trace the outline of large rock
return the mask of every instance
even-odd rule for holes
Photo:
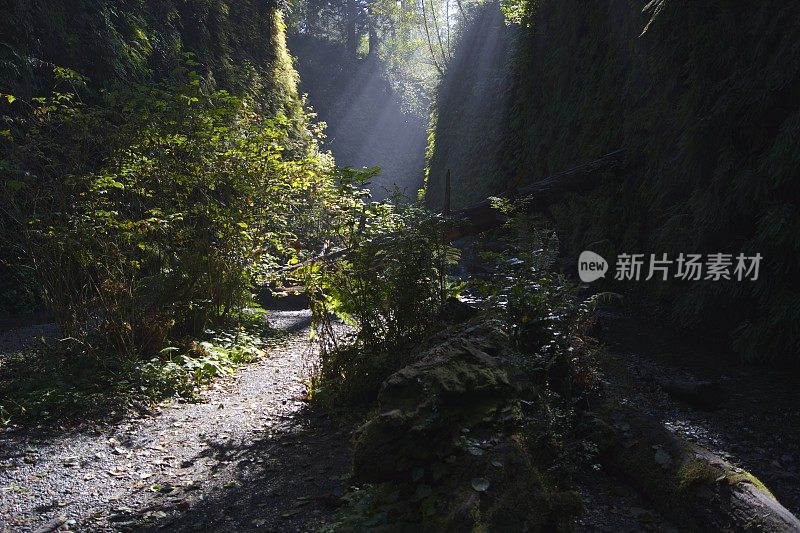
[[[402,478],[411,468],[432,459],[441,458],[450,452],[456,439],[462,432],[482,423],[493,421],[515,395],[515,390],[498,358],[506,338],[499,324],[494,321],[468,327],[427,351],[418,361],[398,371],[385,381],[378,397],[378,413],[359,429],[354,449],[354,474],[358,480],[378,482]]]
[[[432,531],[568,531],[582,504],[575,493],[554,489],[539,469],[539,462],[550,463],[553,456],[543,430],[531,421],[537,417],[525,416],[527,410],[544,416],[545,411],[530,380],[518,379],[513,353],[508,352],[508,339],[498,321],[483,321],[453,328],[435,337],[416,361],[392,375],[384,383],[378,397],[377,412],[358,432],[354,448],[354,475],[357,481],[378,483],[397,492],[403,511],[398,511],[398,499],[386,502],[394,511]]]
[[[579,498],[546,473],[564,453],[553,433],[552,398],[560,381],[576,386],[576,379],[568,361],[514,353],[500,322],[486,320],[453,327],[431,339],[414,362],[390,376],[382,385],[375,414],[359,429],[354,448],[354,473],[356,481],[374,483],[373,489],[391,495],[375,506],[369,520],[391,529],[398,519],[430,531],[570,531],[582,506]],[[657,420],[629,406],[609,400],[594,412],[583,411],[574,437],[592,440],[599,451],[598,460],[621,476],[674,522],[693,530],[729,531],[750,529],[766,531],[800,531],[800,521],[782,506],[757,478],[704,449],[679,439]]]

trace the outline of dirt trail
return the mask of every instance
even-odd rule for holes
[[[45,432],[41,429],[0,433],[0,531],[27,532],[63,517],[69,529],[81,531],[311,531],[329,521],[348,485],[351,427],[343,426],[323,413],[314,412],[302,401],[304,366],[312,352],[308,339],[308,311],[273,311],[272,324],[290,335],[264,359],[243,368],[233,377],[218,381],[205,396],[205,403],[166,405],[150,414],[111,425],[85,424],[76,428]],[[800,414],[795,410],[798,376],[763,369],[753,369],[710,356],[711,347],[660,326],[619,316],[603,316],[600,338],[607,348],[600,362],[611,394],[655,415],[674,431],[713,450],[762,478],[789,510],[800,512],[800,450],[795,438],[800,430]],[[588,511],[576,524],[578,531],[678,531],[646,501],[599,466],[577,481]],[[713,380],[721,383],[727,398],[720,411],[701,411],[671,399],[657,385],[661,375]]]
[[[113,426],[85,425],[77,429],[45,435],[32,431],[0,434],[0,531],[33,531],[57,518],[67,519],[65,526],[78,531],[135,531],[150,530],[181,531],[306,531],[314,529],[329,519],[348,481],[350,430],[323,414],[313,412],[301,398],[305,388],[301,381],[310,348],[308,341],[309,312],[305,311],[282,311],[271,313],[271,324],[290,333],[288,338],[265,358],[241,369],[234,377],[218,381],[205,396],[205,403],[165,405],[150,415],[131,418]]]

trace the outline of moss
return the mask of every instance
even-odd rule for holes
[[[434,531],[518,531],[545,532],[570,530],[575,517],[583,508],[577,493],[561,490],[542,472],[552,468],[557,454],[553,440],[545,437],[550,428],[526,422],[517,400],[519,395],[538,396],[535,392],[519,390],[509,383],[510,359],[505,359],[508,339],[492,321],[449,330],[448,336],[436,336],[437,342],[413,363],[392,375],[386,382],[379,396],[379,411],[358,432],[354,448],[354,480],[381,483],[396,490],[399,500],[385,502],[370,510],[369,517],[363,517],[362,526],[403,506],[402,521],[419,521],[419,529]],[[546,404],[529,402],[527,409],[548,409]],[[483,478],[485,487],[479,490],[474,483],[475,478]],[[416,502],[417,512],[409,512],[409,502]]]
[[[749,472],[726,465],[715,465],[703,459],[692,459],[681,466],[677,474],[679,489],[684,490],[696,487],[698,485],[719,482],[724,482],[733,487],[740,483],[749,483],[774,498],[772,492],[757,478]]]
[[[375,482],[402,477],[404,472],[413,467],[449,453],[455,436],[464,428],[470,428],[495,419],[514,393],[504,369],[497,365],[494,359],[478,350],[472,342],[462,342],[432,350],[425,358],[396,372],[385,381],[378,398],[381,413],[370,420],[360,428],[354,447],[354,471],[360,479]],[[393,457],[392,461],[386,461],[386,457]]]
[[[275,93],[280,97],[278,102],[282,107],[282,113],[288,117],[296,117],[302,112],[302,106],[298,91],[299,78],[294,68],[292,59],[289,53],[286,41],[286,26],[283,19],[283,13],[276,8],[271,14],[271,44],[274,51],[274,58],[272,65],[271,79],[275,85]]]
[[[297,87],[298,81],[286,44],[283,16],[275,1],[244,0],[233,3],[222,0],[211,0],[202,3],[171,0],[120,3],[107,0],[46,0],[41,2],[20,3],[5,14],[0,25],[0,32],[7,36],[10,53],[0,63],[0,76],[4,81],[4,90],[21,98],[39,95],[51,89],[51,68],[32,68],[24,58],[36,58],[38,63],[69,68],[89,78],[90,97],[99,98],[99,91],[128,87],[132,84],[159,81],[171,76],[174,68],[190,53],[201,64],[197,67],[209,88],[225,89],[236,95],[252,97],[265,113],[275,117],[282,115],[298,123],[296,134],[301,138],[304,127],[302,103]]]
[[[726,480],[729,485],[734,486],[740,483],[749,483],[770,496],[774,498],[773,493],[767,488],[765,484],[749,472],[743,470],[739,472],[728,472],[726,476]]]
[[[712,465],[707,461],[699,459],[693,459],[683,464],[677,472],[678,485],[679,489],[684,490],[692,488],[700,484],[714,483],[723,473],[724,469]]]
[[[570,530],[574,517],[582,511],[581,498],[574,492],[563,492],[553,487],[542,473],[523,436],[517,433],[497,439],[498,443],[483,456],[468,455],[459,457],[443,482],[435,487],[435,491],[446,504],[439,512],[425,517],[423,530],[438,531],[514,531],[549,532]],[[469,480],[475,477],[484,477],[488,482],[488,490],[480,492],[474,491]]]

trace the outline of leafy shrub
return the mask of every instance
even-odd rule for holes
[[[212,336],[208,341],[192,342],[188,350],[182,353],[178,347],[169,347],[161,351],[168,357],[157,357],[142,363],[136,363],[132,369],[132,375],[136,381],[139,389],[147,398],[156,399],[160,397],[173,396],[188,399],[194,398],[199,387],[217,377],[232,374],[236,367],[254,360],[264,354],[262,348],[265,341],[261,338],[243,331],[233,335],[224,333]]]
[[[333,262],[317,261],[303,269],[307,286],[313,296],[312,305],[314,326],[322,348],[321,358],[312,388],[327,401],[340,400],[360,402],[371,400],[384,378],[402,365],[409,350],[437,325],[442,304],[461,287],[448,273],[458,259],[458,250],[442,243],[447,222],[431,216],[418,206],[395,206],[379,203],[361,205],[360,215],[354,217],[361,222],[350,227],[347,234],[342,235],[348,253]],[[332,321],[332,316],[338,317],[344,325]]]
[[[539,218],[518,211],[520,204],[509,204],[504,210],[518,212],[504,227],[480,238],[476,244],[480,254],[483,276],[471,281],[469,285],[482,300],[482,307],[503,318],[513,345],[521,353],[531,357],[556,383],[550,383],[555,390],[570,394],[574,385],[585,390],[592,387],[596,376],[593,359],[595,348],[594,342],[587,333],[594,321],[595,311],[600,303],[619,296],[612,293],[597,293],[588,297],[582,294],[579,286],[554,268],[559,252],[559,241],[552,227]]]
[[[16,309],[30,306],[18,296],[29,293],[54,316],[67,340],[29,357],[30,367],[55,369],[99,394],[115,387],[141,389],[148,395],[189,393],[202,381],[249,357],[246,350],[188,346],[189,340],[202,338],[208,325],[239,326],[254,284],[262,280],[268,267],[301,260],[326,246],[328,221],[341,219],[353,200],[340,194],[353,191],[334,185],[330,156],[320,153],[321,128],[311,124],[297,90],[297,77],[285,44],[283,18],[275,2],[241,1],[121,3],[91,0],[76,0],[65,4],[49,1],[16,5],[0,23],[8,37],[0,54],[0,275],[14,274],[13,284],[0,283],[0,307],[13,298]],[[49,385],[31,386],[31,406]],[[68,65],[93,78],[55,65]],[[73,10],[85,16],[69,18]],[[169,344],[181,349],[164,351]]]
[[[78,340],[86,350],[97,355],[122,354],[130,358],[155,356],[171,337],[199,334],[212,322],[235,316],[250,300],[252,283],[264,268],[297,255],[298,240],[312,246],[314,227],[308,223],[314,210],[323,209],[326,195],[333,190],[328,183],[329,160],[319,155],[313,142],[300,154],[289,133],[297,125],[284,118],[269,119],[254,111],[253,102],[221,91],[206,91],[190,57],[173,81],[107,93],[104,106],[85,106],[74,94],[62,93],[32,100],[28,135],[12,148],[4,165],[9,175],[3,183],[11,202],[4,234],[21,252],[22,258],[35,273],[43,301],[53,313],[64,333]],[[102,138],[108,146],[98,165],[79,152],[72,157],[59,134],[66,131],[77,141],[94,145]],[[289,157],[283,156],[289,146],[295,152]]]
[[[206,332],[197,340],[161,350],[159,355],[148,360],[119,361],[114,365],[61,344],[41,346],[28,351],[7,355],[0,376],[0,426],[26,419],[68,418],[78,413],[82,419],[95,414],[105,417],[113,412],[120,414],[130,407],[138,409],[167,398],[189,401],[196,400],[203,386],[216,377],[232,374],[237,367],[264,355],[267,345],[276,338],[276,331],[264,327],[262,314],[248,311],[244,325]]]

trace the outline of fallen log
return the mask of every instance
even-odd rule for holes
[[[569,193],[583,194],[595,189],[610,172],[621,167],[624,161],[625,149],[620,149],[554,175],[519,189],[512,189],[504,193],[450,213],[457,225],[446,235],[445,240],[449,242],[468,236],[476,235],[502,225],[508,218],[494,207],[494,198],[523,200],[528,210],[540,210],[560,201]],[[445,190],[446,204],[444,209],[449,210],[449,191]],[[451,184],[449,178],[446,182],[446,188]]]
[[[800,531],[800,521],[776,499],[763,483],[750,473],[737,467],[706,449],[680,439],[654,418],[630,407],[609,402],[598,411],[598,427],[594,438],[600,450],[600,462],[635,488],[648,499],[665,515],[691,530],[714,531],[746,531],[793,532]]]
[[[260,305],[266,309],[275,310],[299,310],[308,309],[310,305],[310,300],[304,285],[297,285],[285,287],[280,287],[275,283],[271,283],[262,287],[256,295],[256,300]]]
[[[528,209],[542,209],[563,199],[567,193],[585,193],[595,189],[609,172],[622,166],[625,152],[623,148],[559,173],[517,190],[513,189],[507,192],[455,211],[450,212],[450,185],[451,181],[449,171],[446,180],[445,198],[442,215],[453,220],[455,226],[444,235],[444,242],[448,243],[467,236],[476,235],[500,226],[510,218],[493,207],[494,202],[493,198],[516,199],[524,200]],[[286,266],[275,270],[277,272],[289,272],[316,262],[328,262],[348,257],[353,248],[343,248],[319,255],[295,265]],[[387,234],[371,242],[378,243],[389,241],[395,234]]]

